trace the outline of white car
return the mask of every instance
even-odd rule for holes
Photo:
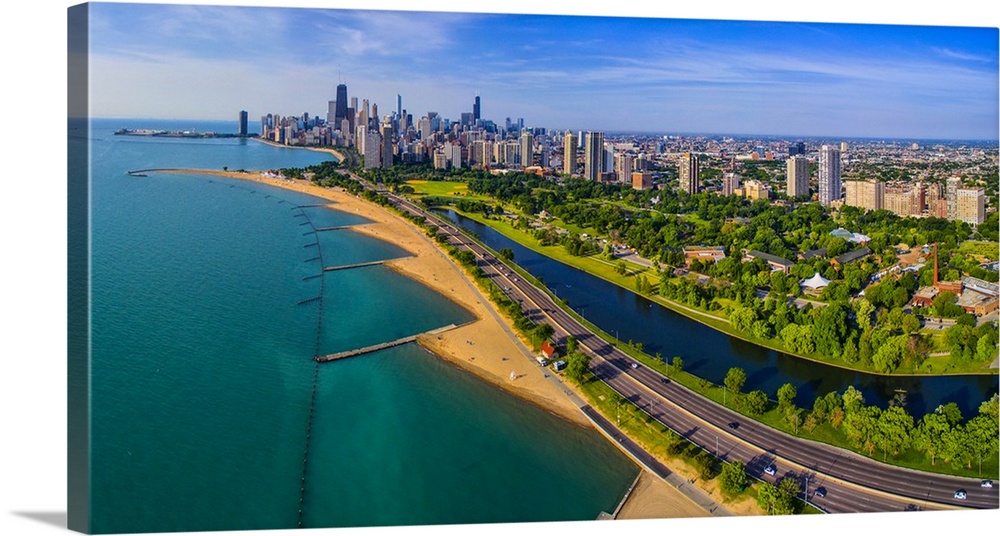
[[[769,475],[774,476],[776,473],[776,467],[773,463],[764,468],[764,472]]]
[[[634,362],[630,364],[630,365],[632,369],[636,369],[639,368],[639,364]]]
[[[959,489],[961,490],[957,490],[954,494],[954,498],[957,499],[964,500],[967,498],[967,494],[965,490]]]
[[[991,480],[983,480],[981,483],[981,488],[990,489],[994,488],[993,487],[993,481]]]

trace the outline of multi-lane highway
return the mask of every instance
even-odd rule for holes
[[[827,512],[875,512],[951,508],[999,508],[998,490],[980,488],[980,480],[915,471],[888,465],[843,449],[792,436],[749,419],[692,391],[649,368],[636,363],[634,359],[596,335],[561,308],[552,297],[514,273],[487,249],[463,235],[457,227],[431,214],[404,198],[382,191],[396,207],[424,218],[447,236],[452,245],[474,253],[482,271],[512,298],[520,302],[525,313],[535,322],[546,322],[553,326],[558,341],[573,335],[578,341],[580,349],[592,356],[590,368],[594,375],[658,421],[721,459],[742,461],[752,477],[773,483],[784,477],[795,477],[809,502]],[[954,498],[957,490],[966,491],[966,500]],[[763,470],[774,465],[773,476]]]

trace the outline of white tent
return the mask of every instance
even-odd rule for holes
[[[822,276],[817,272],[814,276],[801,282],[800,286],[804,287],[808,287],[813,289],[817,289],[822,288],[828,285],[830,281]]]

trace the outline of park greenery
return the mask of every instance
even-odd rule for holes
[[[904,309],[918,287],[932,283],[931,266],[874,282],[871,277],[894,264],[901,244],[909,248],[938,243],[940,278],[947,281],[968,275],[995,282],[997,273],[980,267],[981,261],[997,259],[996,212],[977,231],[963,223],[931,218],[899,218],[885,211],[868,213],[848,207],[835,216],[816,204],[778,206],[709,194],[636,191],[620,186],[567,178],[554,179],[517,173],[495,176],[481,170],[442,171],[416,166],[395,166],[388,170],[365,170],[361,176],[398,192],[417,193],[412,181],[462,181],[467,188],[448,187],[451,194],[421,198],[426,206],[450,205],[463,212],[508,222],[548,246],[562,246],[569,256],[615,259],[610,243],[623,244],[653,261],[653,270],[633,270],[620,261],[612,266],[619,275],[634,277],[633,291],[726,318],[731,329],[749,339],[795,354],[882,373],[980,370],[996,357],[997,335],[994,325],[976,326],[975,318],[955,306],[954,295],[943,291],[928,308]],[[909,415],[902,400],[885,409],[867,405],[855,389],[816,397],[811,410],[795,406],[796,388],[788,383],[775,392],[776,402],[760,389],[742,393],[746,372],[736,368],[726,375],[725,388],[735,409],[782,430],[851,449],[898,465],[963,475],[997,474],[997,395],[982,403],[978,414],[966,420],[955,404],[944,405],[919,418]],[[520,307],[484,276],[471,257],[450,246],[428,221],[416,219],[488,291],[490,299],[511,318],[517,330],[536,347],[552,335],[551,326],[531,323]],[[366,190],[331,163],[306,169],[316,184],[340,187],[385,206],[387,198]],[[706,278],[677,277],[673,270],[683,262],[683,245],[722,245],[730,255],[715,264],[694,261],[688,269]],[[772,271],[762,259],[744,262],[738,252],[753,249],[792,260],[796,253],[826,247],[827,255],[795,263],[788,275]],[[829,233],[840,226],[869,236],[872,255],[843,266],[833,266],[828,258],[859,247]],[[769,513],[788,513],[791,483],[757,487],[758,504]],[[569,350],[566,375],[588,389],[596,389],[585,354]],[[819,273],[833,282],[802,307],[791,300],[801,295],[797,281]],[[956,322],[937,338],[920,329],[924,317],[951,318]],[[683,376],[683,359],[677,355],[663,370],[669,375]],[[702,463],[705,475],[725,473],[728,468]],[[743,488],[737,475],[726,475],[727,488]],[[946,349],[947,361],[929,356],[934,349]],[[546,226],[539,212],[566,227]],[[503,251],[500,257],[512,261],[513,251]],[[628,345],[641,354],[641,343]]]

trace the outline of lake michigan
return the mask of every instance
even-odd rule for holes
[[[594,430],[581,428],[470,376],[413,344],[317,366],[313,356],[383,342],[472,319],[469,312],[423,286],[381,266],[322,273],[322,267],[396,258],[407,253],[392,245],[350,232],[312,233],[312,228],[364,223],[358,216],[312,205],[323,201],[302,194],[217,176],[153,173],[144,177],[127,175],[127,171],[148,168],[265,169],[308,166],[330,158],[321,152],[273,147],[249,139],[173,139],[113,135],[119,127],[232,132],[236,124],[113,119],[92,121],[90,134],[71,133],[71,144],[88,137],[91,145],[91,531],[101,533],[336,527],[595,519],[601,511],[612,511],[637,474],[639,468]]]

